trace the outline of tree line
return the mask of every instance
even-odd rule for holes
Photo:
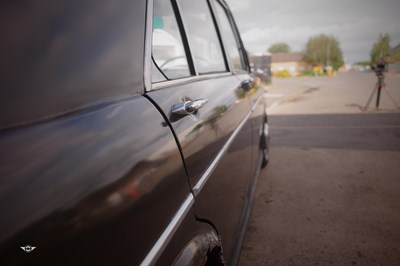
[[[304,62],[312,66],[318,66],[325,67],[330,66],[336,70],[344,64],[343,53],[337,38],[331,35],[320,34],[315,36],[310,37],[307,42],[305,48],[302,52]],[[390,34],[380,34],[373,46],[370,53],[370,61],[363,62],[363,64],[374,64],[379,60],[385,60],[389,57],[391,62],[400,62],[400,52],[392,54],[392,48],[390,45]],[[269,47],[268,52],[273,53],[287,53],[291,51],[290,46],[284,42],[280,42],[274,44]]]

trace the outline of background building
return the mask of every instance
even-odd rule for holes
[[[267,83],[271,83],[271,54],[267,53],[266,54],[260,55],[255,55],[249,56],[250,63],[251,63],[253,73],[263,81]]]
[[[276,53],[272,54],[271,70],[274,75],[280,75],[277,73],[287,71],[290,76],[297,76],[301,74],[306,68],[306,64],[302,61],[302,53],[300,52],[290,52],[286,53]]]
[[[391,52],[391,59],[392,63],[389,66],[389,72],[394,73],[400,73],[400,44],[399,44],[393,48]]]

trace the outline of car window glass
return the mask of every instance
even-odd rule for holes
[[[192,55],[196,70],[199,74],[226,71],[225,63],[220,43],[209,7],[205,0],[180,0],[178,1],[180,8]]]
[[[153,29],[152,50],[152,54],[155,62],[159,70],[169,79],[181,78],[190,76],[190,73],[186,56],[182,40],[176,18],[170,1],[155,0],[154,3]]]
[[[152,71],[152,82],[156,82],[165,81],[166,79],[166,78],[158,68],[153,59],[152,61],[152,67],[151,65]]]
[[[220,23],[220,29],[223,36],[225,47],[227,51],[227,54],[231,60],[232,63],[235,70],[244,70],[246,69],[243,64],[243,61],[240,55],[238,45],[234,34],[233,29],[230,23],[224,8],[217,2],[215,6],[217,11],[217,15]]]

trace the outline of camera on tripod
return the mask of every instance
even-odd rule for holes
[[[385,62],[382,60],[380,61],[376,64],[377,65],[372,66],[372,70],[374,71],[378,78],[380,80],[384,78],[384,72],[387,72],[387,70]]]
[[[388,64],[385,63],[385,61],[381,60],[376,63],[376,64],[372,66],[372,70],[374,71],[378,79],[378,80],[374,88],[370,97],[369,98],[365,107],[361,107],[362,112],[363,111],[367,110],[368,107],[375,93],[377,93],[376,109],[379,109],[380,95],[382,88],[386,91],[393,104],[397,107],[398,111],[400,108],[395,101],[384,81],[384,72],[388,72]],[[387,63],[390,63],[390,60],[387,60]]]

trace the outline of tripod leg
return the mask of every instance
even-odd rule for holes
[[[377,86],[376,85],[372,92],[366,104],[366,105],[361,109],[365,111],[368,107],[376,91]]]
[[[377,97],[376,104],[376,108],[379,108],[380,96],[382,87],[380,83],[377,89]]]
[[[390,98],[392,102],[396,107],[397,108],[399,109],[400,108],[396,103],[388,88],[387,88],[385,84],[383,87],[386,91],[388,93],[389,97]]]

